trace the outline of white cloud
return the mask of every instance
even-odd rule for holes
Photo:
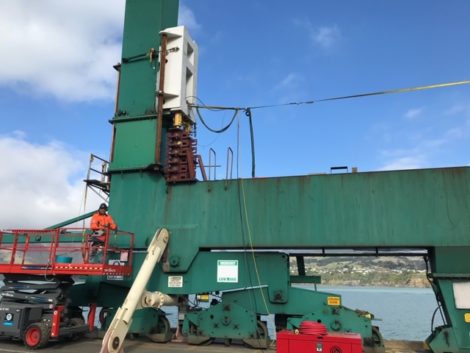
[[[330,27],[324,26],[314,30],[310,35],[313,41],[319,45],[324,48],[329,48],[333,46],[337,42],[341,36],[341,33],[338,27],[335,25]]]
[[[422,156],[416,155],[418,156],[406,156],[397,158],[387,162],[385,165],[380,168],[380,170],[395,170],[414,169],[421,168],[425,166],[425,160]]]
[[[470,105],[468,104],[455,104],[444,112],[445,115],[452,116],[470,116]]]
[[[428,137],[423,137],[416,141],[415,140],[414,146],[410,148],[386,150],[381,152],[382,156],[385,161],[383,165],[380,169],[385,170],[415,169],[418,168],[438,166],[434,164],[436,155],[445,150],[453,147],[458,140],[460,140],[469,136],[470,130],[470,125],[468,121],[462,125],[450,128],[444,131],[438,136],[432,138]]]
[[[294,73],[288,73],[276,86],[275,84],[275,89],[283,90],[284,89],[291,89],[295,88],[300,85],[301,81],[302,81],[300,76],[298,74]]]
[[[280,101],[281,103],[285,103],[295,101],[301,99],[304,93],[304,79],[299,75],[293,72],[289,73],[275,85],[272,91],[277,94],[278,93],[282,94]]]
[[[293,24],[306,31],[309,38],[313,45],[322,48],[326,50],[333,48],[338,42],[342,36],[340,28],[336,24],[328,26],[314,26],[310,20],[306,19],[295,19]]]
[[[201,29],[201,25],[197,22],[196,17],[191,9],[183,4],[180,5],[178,23],[185,26],[189,29],[190,33],[194,33]]]
[[[451,128],[446,131],[444,136],[445,140],[454,140],[459,139],[464,137],[466,133],[466,131],[465,127],[453,127],[455,128]]]
[[[49,95],[62,100],[72,101],[112,100],[115,98],[116,73],[112,66],[120,61],[121,55],[125,0],[44,0],[40,1],[22,0],[0,1],[0,54],[2,61],[0,68],[0,85],[11,87],[26,94]],[[192,11],[186,6],[180,5],[179,21],[194,32],[201,28]]]
[[[392,131],[389,129],[384,129],[381,133],[386,133],[389,138],[386,144],[392,144],[395,140],[395,148],[385,149],[380,152],[381,156],[382,164],[381,170],[405,169],[429,167],[436,167],[447,165],[450,158],[454,164],[453,155],[458,154],[468,142],[470,137],[470,107],[465,103],[455,105],[443,110],[435,116],[431,115],[426,127],[421,126],[415,132],[409,130],[409,125],[406,125],[406,133],[403,137],[403,131],[399,129]],[[426,108],[415,108],[407,111],[404,116],[409,119],[417,119]],[[441,119],[445,115],[449,116],[456,115],[454,119]]]
[[[424,108],[411,108],[413,109],[409,109],[404,115],[406,119],[413,120],[419,118],[422,114],[424,110]]]
[[[0,215],[0,229],[21,227],[22,228],[42,228],[77,216],[82,213],[81,210],[84,187],[83,179],[88,158],[85,153],[69,149],[60,142],[53,141],[47,144],[38,145],[27,141],[21,131],[8,136],[0,136],[0,164],[2,168],[0,175],[0,204],[2,205]],[[95,208],[98,202],[97,198],[89,193],[88,210]]]
[[[79,1],[69,0],[46,0],[40,1],[16,0],[0,2],[0,54],[2,58],[0,69],[0,85],[8,85],[29,93],[51,95],[57,98],[72,101],[82,101],[114,98],[116,77],[112,65],[120,60],[121,42],[124,14],[124,0],[83,0]]]

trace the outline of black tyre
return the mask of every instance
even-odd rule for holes
[[[259,349],[265,349],[269,347],[270,341],[268,330],[266,325],[263,321],[259,320],[257,322],[257,326],[256,333],[249,338],[242,339],[243,342],[252,348]]]
[[[40,322],[38,323],[34,323],[29,325],[24,332],[23,337],[23,341],[26,347],[33,349],[37,349],[43,347],[48,343],[50,336],[50,330],[44,323]]]
[[[147,335],[148,338],[152,341],[156,343],[165,343],[169,342],[172,338],[172,333],[170,324],[168,320],[165,316],[160,316],[158,322],[158,323]]]
[[[69,324],[72,327],[84,326],[85,324],[85,320],[82,318],[84,317],[74,317],[70,319]],[[85,335],[85,332],[81,333],[77,333],[70,336],[70,339],[75,340],[77,340],[81,338]]]
[[[99,315],[99,320],[102,330],[104,326],[105,327],[107,317],[109,313],[110,309],[105,307],[103,307],[100,312]]]

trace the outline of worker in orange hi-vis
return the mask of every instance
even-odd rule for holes
[[[107,212],[108,206],[104,203],[102,203],[99,208],[98,212],[94,213],[92,217],[90,227],[93,231],[105,230],[107,229],[114,230],[118,229],[114,221],[110,215]]]
[[[106,240],[106,237],[110,229],[111,230],[117,230],[117,226],[112,217],[107,212],[108,206],[104,203],[102,203],[99,208],[97,213],[93,214],[91,221],[90,227],[93,232],[91,236],[91,241],[92,253],[91,255],[95,255],[97,250],[103,246]]]
[[[106,237],[109,233],[110,230],[117,230],[117,226],[112,217],[107,213],[108,207],[105,203],[101,203],[100,207],[96,213],[91,217],[90,227],[93,232],[89,237],[89,248],[91,251],[89,258],[90,263],[100,263],[103,261],[102,250],[103,252],[103,247],[106,241]],[[89,250],[85,251],[84,249],[83,255],[83,259],[87,258],[86,254]]]

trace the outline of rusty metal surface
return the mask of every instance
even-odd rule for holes
[[[197,162],[196,157],[196,140],[191,137],[190,134],[185,131],[178,128],[168,129],[167,138],[167,165],[165,169],[165,178],[168,183],[191,182],[196,180],[195,167]]]

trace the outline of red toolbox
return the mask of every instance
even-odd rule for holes
[[[359,334],[351,333],[327,333],[325,327],[324,332],[318,332],[318,330],[302,330],[302,325],[299,333],[293,333],[295,332],[285,330],[277,333],[277,353],[359,353],[363,352],[362,338]],[[313,323],[319,325],[324,326],[324,325]]]

